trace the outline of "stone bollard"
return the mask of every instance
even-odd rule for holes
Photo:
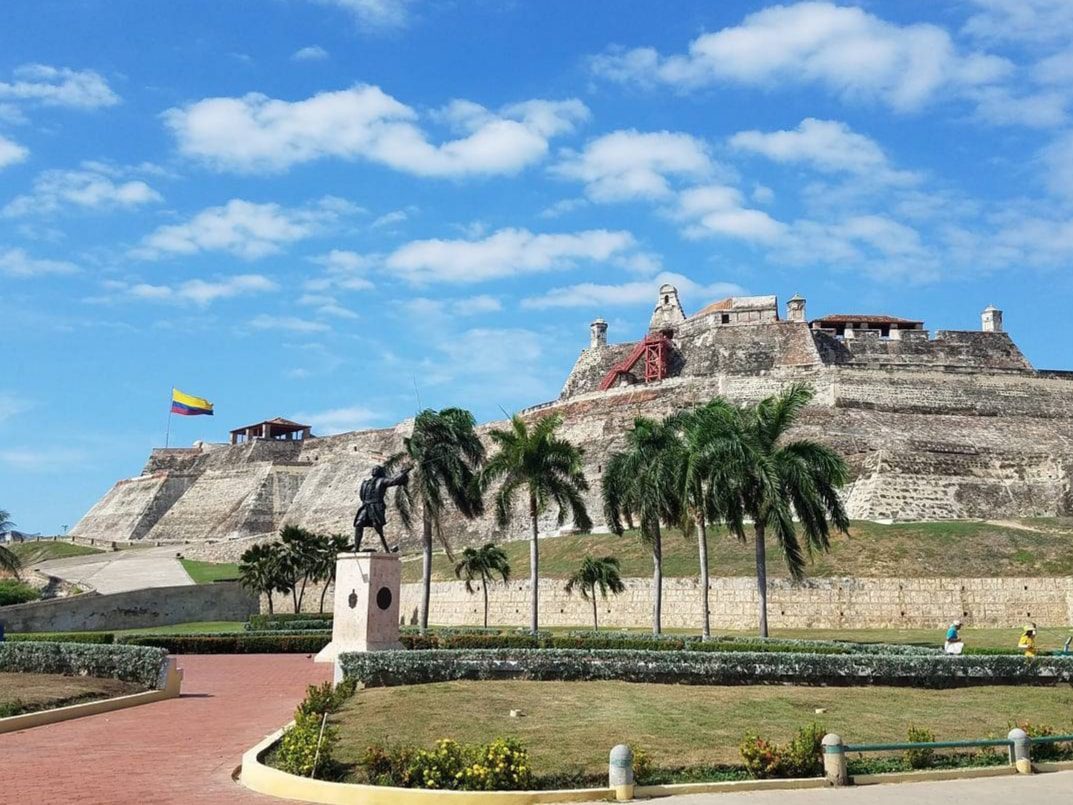
[[[829,785],[838,786],[845,786],[849,784],[847,762],[844,745],[840,735],[829,733],[823,737],[822,742],[823,762],[826,781]]]
[[[1031,740],[1025,731],[1019,728],[1010,729],[1007,738],[1013,742],[1010,748],[1010,760],[1019,774],[1032,774],[1031,753]]]
[[[609,787],[613,789],[617,801],[633,800],[634,792],[633,753],[629,746],[621,744],[614,746],[610,753],[609,762]]]

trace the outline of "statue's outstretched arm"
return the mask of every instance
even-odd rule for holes
[[[390,478],[385,481],[385,486],[395,486],[407,483],[409,475],[413,468],[412,465],[402,470],[398,475],[397,475]]]

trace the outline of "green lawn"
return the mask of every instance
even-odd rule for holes
[[[976,687],[946,690],[876,687],[840,688],[777,686],[697,686],[596,682],[463,681],[388,688],[370,688],[359,691],[333,720],[339,725],[340,743],[337,757],[351,763],[371,744],[430,746],[446,736],[464,742],[485,742],[500,736],[516,736],[528,746],[535,775],[606,774],[608,752],[617,742],[644,749],[658,768],[739,763],[738,745],[749,731],[784,742],[799,728],[815,720],[852,742],[904,741],[909,724],[931,729],[939,739],[964,739],[1006,736],[1011,720],[1041,722],[1065,733],[1073,732],[1073,691],[1068,687]],[[510,710],[520,710],[525,716],[511,719]]]
[[[903,577],[960,576],[964,577],[1073,575],[1073,522],[1068,518],[1032,518],[1009,524],[995,524],[977,521],[958,521],[885,525],[863,521],[853,522],[848,536],[833,536],[830,552],[814,556],[806,572],[812,576]],[[623,577],[649,576],[652,572],[651,554],[633,531],[619,537],[612,535],[574,535],[540,540],[541,575],[550,578],[567,578],[575,571],[583,555],[603,556],[614,555],[621,561]],[[753,544],[743,544],[728,535],[725,529],[711,529],[709,544],[709,571],[716,576],[749,576],[755,572]],[[666,529],[663,541],[663,573],[670,578],[697,575],[697,547],[694,539],[685,537],[676,529]],[[502,544],[516,576],[528,574],[529,546],[525,540]],[[453,566],[444,554],[434,556],[433,577],[437,581],[454,579]],[[772,538],[768,547],[769,575],[786,576],[780,551]],[[403,557],[403,581],[420,581],[421,565],[419,558]]]
[[[239,575],[239,566],[235,563],[214,563],[188,559],[183,558],[180,562],[187,573],[196,584],[208,584],[218,581],[238,579]]]
[[[115,634],[195,634],[243,632],[244,622],[220,621],[208,621],[206,622],[191,622],[171,625],[122,630],[116,630]]]
[[[16,554],[25,566],[48,560],[102,553],[102,549],[65,542],[55,541],[32,541],[13,545],[9,548]]]

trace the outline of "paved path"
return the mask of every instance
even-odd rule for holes
[[[652,801],[667,805],[904,805],[908,803],[915,805],[1014,805],[1018,803],[1036,803],[1047,805],[1073,802],[1073,772],[1059,772],[1025,777],[1007,777],[972,780],[865,786],[858,788],[801,790],[796,791],[751,792],[731,794],[680,796]]]
[[[0,803],[77,803],[81,805],[113,805],[159,803],[269,803],[278,801],[251,793],[232,781],[231,776],[244,751],[289,720],[307,685],[329,680],[332,666],[314,663],[305,655],[180,656],[179,664],[184,670],[183,694],[180,698],[0,736]]]
[[[194,583],[175,556],[182,546],[172,547],[167,546],[156,548],[138,548],[50,560],[37,564],[35,568],[73,583],[85,585],[103,594],[154,587],[189,585]]]

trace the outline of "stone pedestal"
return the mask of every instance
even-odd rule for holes
[[[401,571],[398,556],[394,554],[362,552],[338,554],[335,586],[332,642],[317,654],[315,662],[335,662],[340,653],[386,650],[402,648],[399,638],[399,607]]]

